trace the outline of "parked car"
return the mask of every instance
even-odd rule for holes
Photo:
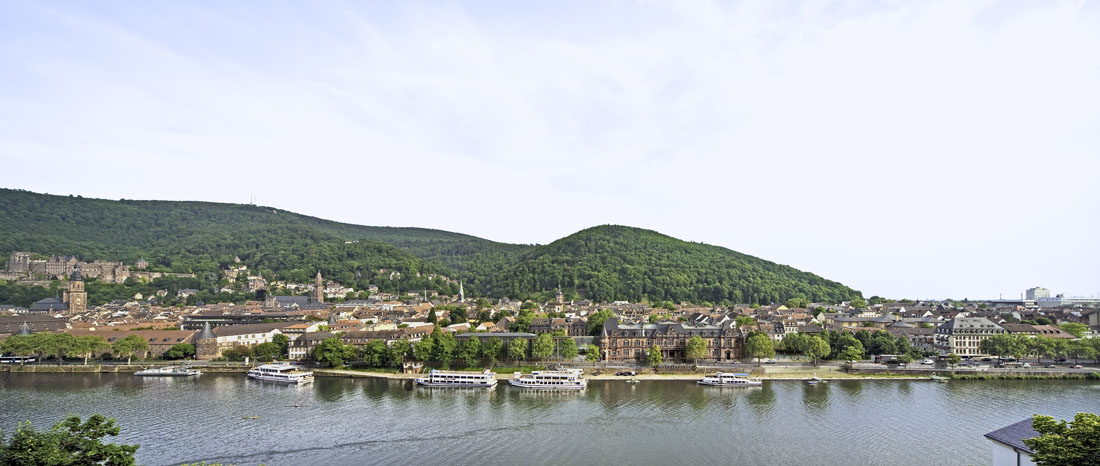
[[[1060,364],[1068,362],[1068,359],[1066,358],[1060,358],[1056,360],[1057,361],[1055,362]]]
[[[1026,362],[1021,365],[1022,368],[1030,368],[1031,366],[1031,364]]]
[[[768,359],[763,361],[764,364],[774,364],[777,362],[773,359]]]
[[[1075,365],[1073,365],[1072,368],[1077,369],[1081,369],[1082,367],[1081,365],[1077,364]]]
[[[1050,364],[1045,367],[1047,368],[1056,368],[1056,365],[1054,364]]]
[[[933,360],[929,359],[925,359],[921,361],[922,366],[923,365],[930,365],[934,364]]]
[[[635,371],[621,371],[616,373],[617,376],[635,376],[637,375]]]

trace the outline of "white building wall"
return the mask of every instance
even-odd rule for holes
[[[995,441],[991,441],[992,445],[993,466],[1013,466],[1034,464],[1033,458],[1028,454],[1024,452],[1017,452],[1017,450],[1005,444]]]

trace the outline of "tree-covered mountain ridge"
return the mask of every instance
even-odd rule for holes
[[[22,190],[0,189],[0,260],[6,260],[11,251],[26,251],[43,255],[76,255],[85,260],[121,260],[132,263],[142,256],[156,269],[191,272],[216,282],[217,272],[239,257],[244,265],[271,277],[304,283],[318,270],[338,282],[361,289],[372,283],[384,290],[435,289],[445,293],[454,292],[452,284],[427,278],[438,274],[466,280],[467,296],[545,297],[560,285],[568,295],[600,301],[622,300],[685,301],[697,303],[780,302],[799,295],[813,301],[837,302],[860,295],[858,291],[818,276],[721,247],[683,241],[653,231],[617,225],[604,225],[586,229],[546,245],[521,245],[496,242],[464,234],[425,228],[363,226],[341,223],[263,206],[192,201],[110,200],[40,194]],[[397,282],[381,269],[402,273]]]

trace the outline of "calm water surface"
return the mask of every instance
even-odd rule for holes
[[[1100,383],[1093,381],[955,381],[943,384],[920,381],[847,381],[811,386],[796,381],[766,382],[761,388],[715,388],[677,381],[644,381],[633,385],[615,381],[592,381],[584,393],[529,392],[502,386],[489,390],[422,389],[408,382],[373,379],[320,378],[310,387],[281,386],[248,380],[242,375],[204,375],[192,379],[148,378],[111,374],[0,374],[0,428],[9,433],[21,420],[31,420],[37,428],[46,428],[70,413],[84,417],[99,412],[116,418],[123,432],[115,441],[140,444],[138,463],[154,466],[200,461],[221,461],[243,465],[374,464],[453,465],[517,464],[551,465],[566,464],[662,465],[669,464],[856,464],[941,465],[990,464],[990,446],[983,434],[1038,413],[1068,418],[1078,411],[1100,412]],[[260,420],[244,420],[241,416],[262,416]]]

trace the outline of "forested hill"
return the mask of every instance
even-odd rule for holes
[[[649,230],[620,226],[600,226],[584,230],[549,244],[523,253],[517,263],[502,270],[493,280],[489,288],[494,294],[519,295],[528,290],[548,290],[560,284],[563,288],[598,301],[624,299],[636,302],[647,297],[650,301],[696,302],[768,303],[783,302],[790,297],[802,297],[819,302],[838,302],[861,295],[858,291],[816,275],[716,246],[686,242]]]
[[[838,302],[860,293],[818,276],[719,247],[685,242],[650,231],[626,227],[605,226],[588,229],[544,246],[503,244],[463,234],[420,228],[369,227],[334,222],[260,206],[201,202],[109,200],[40,194],[0,188],[0,261],[5,261],[12,251],[27,251],[42,255],[76,255],[85,260],[122,260],[131,264],[142,256],[157,270],[195,273],[214,284],[218,273],[238,256],[246,266],[275,278],[307,283],[319,268],[325,276],[361,290],[370,283],[390,292],[429,288],[453,294],[452,284],[426,278],[434,273],[466,278],[468,295],[525,297],[548,293],[560,284],[566,292],[595,300],[641,299],[701,302],[780,302],[796,295],[819,301]],[[378,269],[402,272],[396,279]]]

